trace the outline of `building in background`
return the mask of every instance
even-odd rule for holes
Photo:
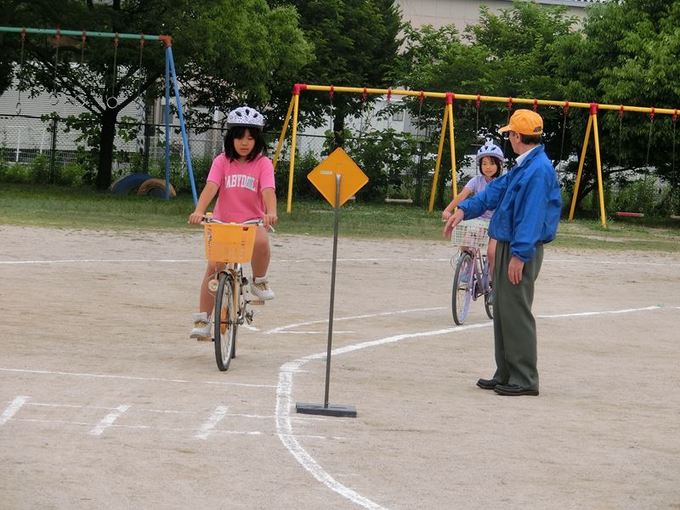
[[[512,0],[486,0],[482,1],[468,0],[398,0],[404,21],[408,21],[415,27],[430,25],[436,28],[452,24],[462,33],[466,26],[477,23],[479,19],[480,7],[485,6],[489,8],[491,12],[498,12],[503,9],[508,9],[512,7]],[[565,6],[569,14],[583,17],[585,13],[585,8],[596,3],[601,3],[608,0],[533,0],[538,4],[549,6]]]

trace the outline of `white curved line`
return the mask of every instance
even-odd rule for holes
[[[275,410],[277,434],[282,443],[304,469],[310,473],[314,478],[341,496],[365,508],[373,510],[386,510],[385,508],[337,481],[300,445],[293,431],[291,420],[291,410],[293,406],[292,392],[294,375],[309,361],[326,358],[326,351],[306,356],[284,364],[280,367]],[[396,335],[376,340],[363,342],[331,350],[331,355],[343,354],[367,348],[380,346],[397,342],[408,339],[440,335],[491,326],[493,322],[489,322],[416,333]],[[567,314],[539,315],[540,318],[556,318],[613,314],[619,314],[662,309],[661,305],[640,308]],[[291,325],[276,329],[280,331],[296,325]],[[311,321],[316,324],[323,321]]]
[[[433,307],[429,308],[408,309],[388,312],[383,312],[368,314],[336,318],[334,318],[334,322],[339,321],[352,320],[394,315],[407,313],[427,311],[433,311],[445,309],[445,307]],[[266,334],[280,333],[293,328],[317,324],[327,323],[329,319],[324,319],[322,320],[308,321],[288,325],[275,328],[264,332]]]
[[[384,508],[334,479],[330,474],[323,469],[299,443],[293,432],[290,411],[293,406],[292,398],[293,376],[309,361],[326,358],[326,351],[304,357],[282,365],[279,371],[279,382],[277,387],[276,410],[275,408],[277,434],[282,443],[295,458],[314,478],[345,498],[365,508],[375,510]],[[346,346],[332,350],[332,355],[343,354],[362,349],[398,342],[405,339],[427,336],[432,336],[470,329],[490,326],[491,322],[410,334],[403,334]]]

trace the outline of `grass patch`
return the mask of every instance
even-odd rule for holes
[[[51,186],[34,186],[14,184],[2,184],[0,188],[0,224],[86,229],[139,230],[184,230],[192,228],[185,223],[194,206],[190,195],[181,195],[169,201],[153,197],[119,196],[106,192]],[[635,221],[613,219],[608,221],[608,229],[602,228],[598,220],[562,221],[555,245],[579,249],[629,250],[680,252],[680,220],[649,220],[636,217]],[[368,204],[349,202],[341,208],[340,236],[367,238],[441,240],[442,225],[439,212],[429,213],[424,208],[401,204]],[[294,201],[291,215],[287,213],[285,197],[279,197],[279,233],[321,236],[331,236],[333,232],[334,211],[325,201]]]

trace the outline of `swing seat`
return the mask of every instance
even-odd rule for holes
[[[644,213],[635,212],[631,212],[619,211],[614,214],[618,217],[644,217]]]

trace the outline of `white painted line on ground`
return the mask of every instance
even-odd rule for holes
[[[447,308],[444,307],[433,307],[429,308],[408,309],[388,312],[382,312],[367,314],[345,317],[334,318],[334,322],[339,321],[353,320],[395,315],[408,313],[443,310]],[[264,334],[273,334],[280,333],[293,328],[315,324],[320,324],[327,323],[329,319],[323,319],[321,320],[309,321],[278,327],[264,332]]]
[[[126,263],[161,264],[204,263],[204,259],[150,259],[63,259],[41,260],[0,260],[0,266],[27,265],[80,264]],[[405,261],[412,262],[449,262],[452,257],[442,258],[400,258],[388,257],[386,258],[338,258],[337,262],[341,263],[350,262],[357,262],[361,263],[376,262],[401,263]],[[671,267],[680,266],[680,263],[671,261],[665,262],[625,261],[602,260],[598,259],[598,263],[613,265],[625,265],[642,266]],[[277,259],[274,264],[330,263],[333,259]],[[584,264],[584,258],[572,259],[561,259],[545,258],[544,263],[571,263]]]
[[[281,331],[277,334],[290,334],[292,335],[297,334],[302,335],[323,334],[327,334],[327,330],[309,331],[299,331]],[[333,335],[340,334],[353,334],[357,331],[349,330],[337,330],[333,329]]]
[[[89,409],[108,410],[117,409],[113,407],[93,406],[82,405],[68,404],[54,404],[44,403],[30,402],[25,405],[30,406],[44,407],[67,408],[77,408],[81,409],[85,408]]]
[[[48,264],[66,264],[89,263],[99,264],[103,263],[181,263],[205,261],[201,259],[55,259],[53,260],[26,260],[0,261],[0,265],[25,265]]]
[[[624,261],[608,260],[598,259],[596,263],[606,265],[620,265],[643,266],[665,267],[680,266],[680,263],[670,261],[666,262],[654,262],[632,261]],[[584,263],[584,259],[544,259],[544,262],[557,263],[575,263],[583,265]]]
[[[660,305],[648,306],[650,307],[627,309],[604,311],[583,312],[560,314],[540,315],[536,315],[537,318],[557,318],[576,317],[595,316],[613,314],[623,314],[635,312],[658,310],[664,308],[664,307]]]
[[[213,412],[205,422],[201,426],[199,430],[200,431],[195,434],[195,438],[204,440],[208,437],[210,433],[221,420],[226,416],[228,408],[227,406],[217,406]]]
[[[306,356],[284,364],[280,368],[275,411],[277,434],[282,443],[304,469],[310,473],[314,478],[341,496],[362,507],[374,510],[385,508],[334,479],[301,445],[293,430],[291,416],[294,402],[292,396],[294,375],[302,372],[301,368],[307,363],[313,360],[326,359],[326,351]],[[379,346],[414,338],[437,336],[449,333],[457,333],[472,329],[492,326],[492,321],[481,323],[430,331],[390,336],[385,338],[353,344],[332,350],[332,356],[348,353],[367,348]],[[537,317],[544,318],[554,318],[614,314],[621,314],[644,311],[653,311],[663,307],[657,306],[641,308],[567,314],[545,315]],[[281,331],[298,325],[282,326],[276,330]]]
[[[158,427],[150,425],[136,424],[138,425],[123,425],[114,423],[108,428],[115,429],[146,430],[151,430],[161,432],[177,432],[181,433],[190,432],[195,433],[196,429],[172,427]],[[65,425],[86,426],[91,427],[91,423],[67,420],[24,418],[13,418],[12,421],[31,423],[58,424]],[[249,436],[276,435],[256,430],[235,430],[213,429],[209,431],[209,436],[224,435],[238,435]],[[348,439],[342,436],[326,436],[310,434],[301,434],[296,437],[308,439],[333,440],[343,441]]]
[[[89,434],[96,436],[100,435],[108,428],[123,414],[130,408],[130,405],[120,405],[107,415],[93,428],[89,432]]]
[[[316,479],[335,492],[356,504],[369,509],[377,510],[383,507],[337,481],[317,463],[313,457],[301,446],[292,429],[291,411],[293,407],[292,392],[294,375],[299,372],[301,367],[310,361],[326,357],[326,351],[310,355],[284,364],[280,369],[275,412],[276,416],[277,433],[282,443],[300,464],[305,469]],[[492,322],[484,323],[419,333],[396,335],[377,340],[351,345],[332,350],[332,355],[341,354],[367,348],[398,342],[405,339],[427,336],[434,336],[464,330],[490,326]]]
[[[190,432],[194,433],[197,429],[165,427],[157,427],[149,425],[144,425],[140,424],[134,425],[123,425],[114,423],[108,428],[116,429],[151,430],[165,432]],[[59,424],[83,426],[91,426],[91,423],[74,421],[49,419],[40,419],[14,418],[13,421],[17,421],[33,423]],[[212,430],[211,435],[219,434],[232,435],[246,435],[251,436],[264,434],[260,431],[216,430]],[[327,437],[321,436],[303,436],[306,437],[329,439]],[[340,440],[345,438],[336,438]]]
[[[15,415],[24,404],[28,401],[30,397],[26,396],[16,396],[5,409],[0,417],[0,426],[4,425],[8,421]]]
[[[277,385],[271,385],[244,383],[217,381],[194,381],[179,379],[170,379],[151,377],[129,376],[106,374],[79,373],[59,371],[35,370],[6,368],[0,367],[0,372],[26,373],[31,374],[50,375],[69,376],[73,377],[92,378],[113,379],[139,381],[147,381],[171,383],[216,385],[261,388],[275,388]]]
[[[33,423],[61,424],[67,425],[92,426],[92,423],[63,420],[50,419],[16,418],[13,421]]]

